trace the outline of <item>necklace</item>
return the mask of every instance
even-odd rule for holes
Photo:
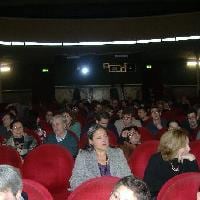
[[[171,169],[176,172],[179,172],[179,166],[176,168],[174,167],[172,162],[170,162],[171,166]]]

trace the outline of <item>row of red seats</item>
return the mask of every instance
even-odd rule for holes
[[[22,177],[26,179],[30,179],[37,182],[46,187],[53,197],[54,200],[64,200],[68,198],[69,193],[67,189],[69,188],[69,179],[71,175],[74,164],[74,160],[72,156],[68,150],[63,147],[59,145],[49,144],[44,144],[39,146],[33,149],[25,158],[23,162],[17,151],[11,147],[5,146],[0,146],[0,164],[7,164],[11,165],[20,169],[22,174]]]
[[[66,199],[69,194],[67,190],[69,186],[69,179],[71,175],[74,164],[74,160],[70,153],[63,147],[58,145],[48,144],[44,144],[46,145],[41,145],[31,151],[25,158],[23,163],[17,151],[10,147],[4,146],[0,146],[0,164],[9,164],[16,167],[20,169],[24,178],[33,180],[38,182],[47,188],[54,198],[56,200]],[[132,154],[129,160],[129,165],[134,175],[139,178],[143,179],[145,169],[151,155],[157,151],[158,141],[147,141],[137,147]],[[190,143],[191,151],[196,157],[200,167],[200,141],[195,141]]]

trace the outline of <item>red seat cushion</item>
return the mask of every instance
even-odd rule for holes
[[[133,174],[137,177],[142,179],[144,177],[144,173],[147,166],[149,160],[153,154],[157,152],[157,148],[158,148],[159,141],[153,140],[152,141],[148,141],[141,144],[137,146],[131,155],[128,162],[131,170]]]
[[[53,200],[53,198],[51,194],[49,192],[44,186],[37,182],[29,179],[23,179],[23,191],[27,193],[28,197],[28,199],[33,200]]]
[[[199,192],[200,184],[200,173],[190,172],[192,173],[184,173],[176,176],[167,181],[163,186],[160,191],[158,195],[157,200],[196,200],[196,195],[198,190]]]
[[[89,180],[83,183],[72,192],[69,197],[68,200],[108,200],[112,191],[114,186],[119,179],[118,177],[106,176],[102,176],[104,177],[99,177],[92,179]]]
[[[13,147],[7,146],[0,146],[0,164],[5,164],[13,166],[20,169],[21,171],[22,165],[22,160],[19,154]]]
[[[198,163],[199,169],[200,167],[200,140],[195,140],[197,141],[193,141],[190,143],[191,153],[194,154]]]
[[[69,185],[69,179],[71,176],[74,163],[74,160],[72,156],[69,151],[65,148],[59,145],[53,144],[44,144],[32,150],[25,158],[23,166],[23,177],[26,178],[34,180],[40,183],[46,187],[51,193],[54,197],[54,200],[55,199],[59,199],[61,195],[62,196],[67,196],[67,189]],[[59,198],[57,198],[54,196],[59,196]]]

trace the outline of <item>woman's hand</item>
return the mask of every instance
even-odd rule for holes
[[[179,161],[183,162],[184,159],[186,159],[190,161],[194,161],[196,159],[194,155],[190,153],[186,153],[188,154],[184,154],[180,156],[179,155],[179,159],[178,157]]]

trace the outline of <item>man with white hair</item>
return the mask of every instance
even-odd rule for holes
[[[22,195],[22,187],[23,189],[21,175],[17,169],[9,165],[0,165],[0,200],[24,200],[29,198],[27,196],[24,192]],[[24,197],[21,196],[23,195]]]
[[[61,115],[55,115],[52,120],[52,123],[53,133],[48,135],[46,139],[46,143],[51,144],[57,144],[62,146],[69,150],[73,156],[75,158],[78,151],[78,142],[75,137],[71,134],[70,130],[66,130],[66,119]]]

